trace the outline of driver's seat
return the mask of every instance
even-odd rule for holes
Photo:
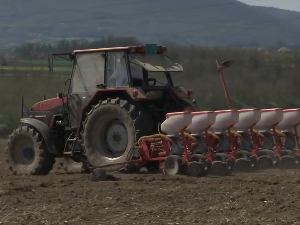
[[[134,87],[140,86],[144,86],[144,81],[142,79],[136,78],[132,78],[132,83]]]

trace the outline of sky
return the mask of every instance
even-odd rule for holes
[[[300,0],[238,0],[240,1],[250,5],[265,6],[270,7],[274,7],[283,9],[296,11],[300,12]]]

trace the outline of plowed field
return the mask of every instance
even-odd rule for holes
[[[300,171],[288,171],[271,170],[250,174],[237,174],[227,177],[217,177],[193,178],[182,176],[167,177],[163,175],[134,174],[136,175],[112,174],[117,179],[103,182],[91,182],[88,174],[64,174],[58,163],[48,176],[33,176],[23,177],[13,176],[9,171],[5,161],[5,147],[6,140],[1,139],[0,144],[1,149],[0,158],[0,224],[32,224],[36,225],[43,224],[123,224],[127,225],[136,224],[203,224],[207,225],[214,224],[261,224],[265,225],[288,224],[300,224],[300,175]]]

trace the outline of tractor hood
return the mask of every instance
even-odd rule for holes
[[[67,98],[65,97],[62,99],[58,98],[53,98],[45,100],[38,102],[32,106],[31,111],[48,111],[52,110],[52,109],[63,105],[63,101],[65,103],[67,102]]]

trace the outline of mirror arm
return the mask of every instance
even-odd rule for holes
[[[54,56],[52,55],[48,55],[48,63],[49,73],[52,74],[53,74],[53,62]]]

